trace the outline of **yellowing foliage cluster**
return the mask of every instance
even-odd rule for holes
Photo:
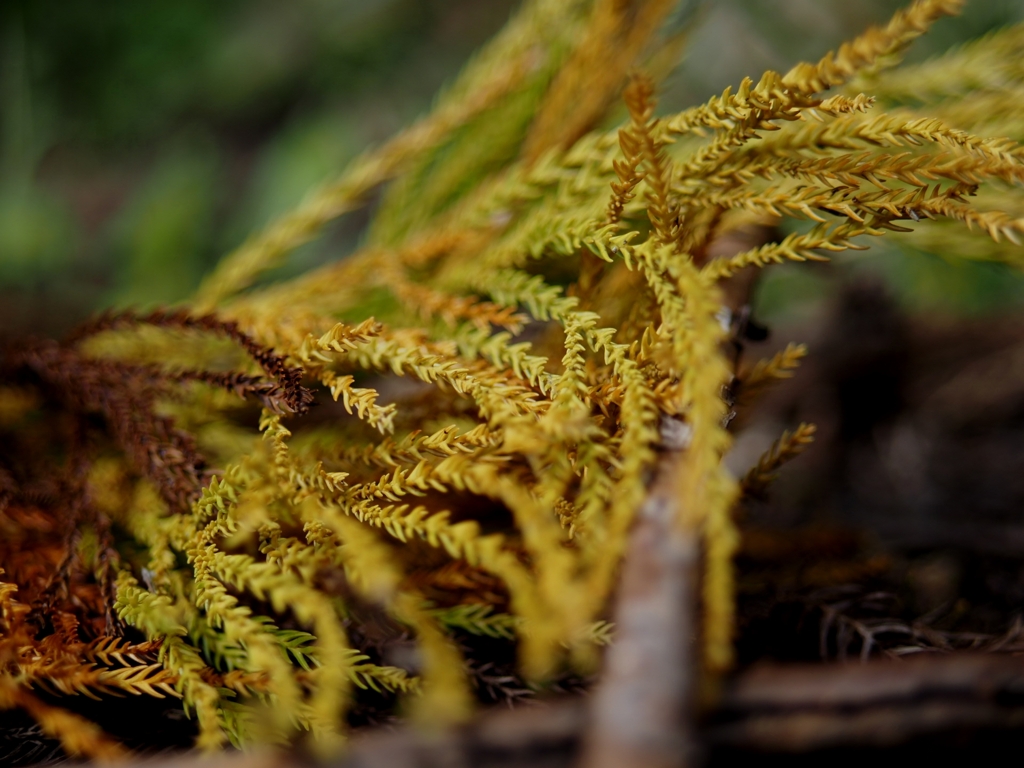
[[[474,59],[429,115],[384,145],[359,157],[341,176],[228,256],[203,284],[188,311],[215,314],[297,367],[322,404],[302,417],[265,407],[258,421],[208,381],[186,381],[163,406],[216,469],[189,510],[172,510],[151,483],[118,454],[98,458],[88,470],[96,505],[145,555],[112,559],[114,605],[119,621],[141,633],[138,641],[70,638],[56,650],[28,634],[15,582],[0,584],[0,707],[25,707],[72,752],[107,757],[118,749],[73,716],[44,711],[31,690],[177,696],[199,725],[201,748],[292,738],[307,729],[325,752],[341,745],[355,694],[366,687],[396,695],[402,712],[431,723],[458,721],[472,709],[472,685],[457,637],[469,633],[515,642],[522,677],[539,685],[569,670],[595,671],[630,523],[644,498],[666,429],[685,442],[674,480],[681,525],[699,533],[705,542],[702,652],[706,669],[719,674],[732,664],[734,506],[741,488],[723,467],[732,415],[773,380],[790,376],[806,350],[793,346],[739,380],[728,348],[743,309],[730,287],[752,268],[867,247],[869,238],[892,235],[949,253],[1019,263],[1024,223],[1024,71],[1019,64],[1020,28],[1009,29],[927,63],[899,68],[900,52],[939,18],[960,11],[962,0],[921,0],[822,59],[743,83],[686,112],[658,116],[651,72],[676,53],[680,35],[661,32],[675,4],[661,0],[527,0],[505,30]],[[79,342],[87,356],[247,370],[240,356],[196,331],[139,326],[112,329]],[[296,278],[275,282],[271,269],[387,182],[362,249]],[[371,660],[366,616],[370,608],[416,641],[415,670]],[[812,222],[738,253],[716,254],[713,245],[734,232],[790,219]],[[781,462],[809,443],[814,429],[803,426],[774,447],[745,480],[748,491],[764,488]],[[621,93],[628,115],[620,127],[605,127]],[[16,422],[18,391],[3,394]]]

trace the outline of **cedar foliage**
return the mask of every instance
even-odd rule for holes
[[[306,732],[325,754],[338,748],[367,688],[382,695],[386,708],[435,725],[465,718],[495,642],[515,648],[520,678],[534,686],[596,671],[625,540],[667,430],[686,443],[675,485],[682,525],[700,532],[705,542],[702,657],[708,674],[721,674],[732,664],[734,508],[740,493],[762,494],[781,463],[807,446],[813,427],[785,434],[740,485],[720,464],[730,444],[729,425],[773,381],[791,376],[806,352],[800,345],[737,372],[729,343],[742,320],[729,288],[743,271],[789,261],[815,261],[888,235],[954,255],[1021,263],[1024,165],[1020,28],[1008,29],[922,65],[899,67],[902,50],[940,17],[959,12],[962,0],[921,0],[820,60],[743,82],[693,109],[658,117],[652,72],[675,54],[679,34],[663,32],[674,6],[660,0],[530,0],[418,123],[355,161],[340,177],[222,260],[188,307],[102,315],[62,342],[27,340],[5,347],[0,368],[0,708],[21,708],[73,755],[110,759],[125,749],[93,724],[58,705],[65,696],[178,697],[207,750],[264,740],[291,742]],[[292,280],[274,281],[273,267],[388,182],[361,250]],[[712,244],[745,227],[789,219],[812,222],[743,252],[715,256]],[[399,637],[415,642],[415,663],[388,665],[387,643]],[[619,128],[602,127],[620,92],[628,115]]]

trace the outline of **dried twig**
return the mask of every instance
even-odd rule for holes
[[[682,639],[691,637],[695,631],[697,572],[699,556],[699,533],[678,526],[677,501],[672,497],[673,479],[682,451],[670,449],[661,458],[653,486],[638,514],[624,563],[615,617],[617,639],[605,658],[604,676],[593,697],[582,762],[589,768],[625,766],[666,768],[685,765],[692,742],[688,727],[691,720],[693,679],[697,665],[691,644]]]

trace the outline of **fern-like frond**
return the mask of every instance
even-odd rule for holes
[[[740,484],[744,495],[750,497],[760,497],[764,495],[772,481],[777,477],[777,470],[784,464],[802,453],[813,442],[817,427],[812,424],[802,423],[793,432],[785,431],[782,435],[746,474]]]
[[[807,345],[790,343],[783,349],[770,358],[760,360],[745,374],[741,376],[738,384],[737,405],[748,405],[756,400],[758,396],[775,383],[792,377],[796,369],[808,353]]]

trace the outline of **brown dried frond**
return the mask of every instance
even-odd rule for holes
[[[285,357],[258,342],[240,329],[237,323],[209,314],[195,316],[184,310],[169,311],[158,309],[143,316],[132,311],[106,312],[76,329],[66,342],[73,346],[83,339],[104,331],[144,324],[167,328],[176,328],[214,333],[225,336],[236,342],[272,378],[277,382],[276,386],[258,387],[255,378],[223,377],[201,372],[184,372],[176,376],[181,379],[201,380],[233,390],[243,397],[247,394],[257,394],[274,412],[301,414],[307,411],[313,400],[312,393],[301,386],[302,368],[288,365]]]
[[[125,756],[119,744],[104,735],[96,725],[81,717],[46,703],[35,696],[30,689],[34,687],[55,693],[80,694],[95,698],[97,693],[117,693],[118,684],[108,686],[102,678],[106,676],[117,682],[122,677],[129,681],[141,681],[141,686],[134,690],[121,689],[125,692],[161,695],[155,688],[150,692],[150,684],[155,683],[170,693],[168,673],[159,665],[151,665],[143,675],[123,670],[102,670],[78,653],[87,645],[77,639],[78,620],[70,614],[55,611],[54,632],[40,641],[35,638],[36,629],[28,623],[32,608],[13,599],[18,587],[14,583],[0,582],[0,690],[0,711],[19,707],[33,717],[45,733],[60,740],[67,754],[105,760]]]
[[[192,436],[176,427],[172,418],[157,413],[156,401],[169,393],[171,386],[184,381],[200,381],[234,391],[242,397],[255,396],[276,413],[305,413],[314,395],[301,385],[302,371],[240,330],[236,324],[210,315],[194,317],[183,311],[159,310],[143,315],[129,311],[103,314],[79,327],[65,343],[29,340],[11,347],[4,357],[0,375],[4,380],[34,386],[52,402],[60,404],[60,409],[77,420],[93,415],[102,415],[108,433],[132,461],[136,471],[152,480],[171,509],[184,513],[199,496],[209,474]],[[168,372],[152,365],[137,365],[115,360],[89,358],[77,349],[77,344],[89,336],[106,331],[132,327],[143,324],[220,334],[237,342],[260,366],[270,379],[239,373],[226,373],[195,370]],[[74,502],[61,513],[72,532],[81,513],[74,507],[85,495],[69,488],[56,494]],[[81,484],[85,464],[81,464],[66,480]],[[89,431],[84,421],[76,429]]]
[[[44,392],[72,414],[100,414],[113,435],[139,472],[153,479],[161,489],[162,495],[173,508],[184,510],[200,496],[206,463],[197,452],[193,438],[175,427],[170,419],[156,414],[154,404],[162,385],[159,372],[150,367],[126,365],[116,361],[86,358],[77,351],[53,342],[30,342],[12,350],[7,354],[4,373],[14,376],[19,371],[29,371],[37,377]]]
[[[154,402],[164,385],[159,372],[150,366],[135,366],[107,360],[95,360],[84,357],[76,350],[51,342],[28,342],[8,351],[1,374],[14,377],[21,372],[31,372],[47,396],[73,414],[101,414],[111,435],[130,458],[137,471],[155,481],[164,498],[174,509],[185,512],[200,493],[205,479],[205,461],[197,451],[192,436],[175,428],[172,420],[155,412]]]
[[[777,470],[784,464],[802,453],[813,441],[817,427],[813,424],[802,423],[791,433],[785,430],[782,435],[746,474],[740,484],[743,496],[751,498],[763,498],[769,486],[777,477]]]
[[[806,345],[790,343],[771,358],[758,361],[750,371],[739,378],[736,394],[736,402],[739,407],[751,404],[766,390],[778,382],[792,377],[794,372],[808,352]]]

